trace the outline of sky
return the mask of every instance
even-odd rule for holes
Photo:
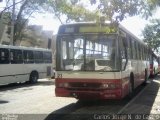
[[[129,17],[123,20],[120,24],[121,24],[128,30],[136,36],[141,39],[143,39],[143,37],[142,32],[146,24],[147,25],[149,22],[149,20],[142,19],[140,16],[135,16],[133,17]],[[62,24],[52,15],[48,13],[44,14],[46,15],[37,14],[36,17],[37,18],[32,18],[30,22],[30,24],[32,24],[43,25],[43,29],[46,30],[50,30],[54,31],[54,34],[56,34],[60,25]],[[158,9],[157,9],[153,16],[153,18],[159,18],[160,20],[160,8]]]
[[[49,14],[41,15],[40,14],[38,15],[37,13],[36,18],[32,18],[30,22],[28,23],[31,24],[43,25],[43,29],[46,30],[50,30],[54,31],[54,34],[56,34],[58,30],[59,25],[61,25],[61,23],[55,18],[50,14],[48,13]],[[147,21],[137,16],[133,16],[135,17],[130,17],[122,21],[121,24],[132,33],[138,37],[141,38],[142,36],[141,32],[144,28],[147,23]]]
[[[129,17],[122,21],[121,24],[128,30],[139,38],[141,38],[139,39],[143,38],[142,34],[142,30],[143,32],[145,25],[149,22],[145,20],[138,16],[133,16],[135,17]]]
[[[141,39],[143,39],[142,30],[144,29],[145,25],[149,23],[147,20],[145,20],[138,16],[133,16],[135,17],[129,17],[123,20],[120,24],[121,24],[128,30],[136,36]],[[55,18],[53,18],[53,16],[49,14],[45,14],[44,16],[40,15],[37,16],[37,17],[39,21],[33,22],[35,23],[43,25],[43,29],[46,30],[53,30],[54,32],[54,34],[56,34],[58,30],[59,25],[61,25],[61,23]],[[88,10],[92,10],[91,11],[96,9],[98,4],[98,3],[91,6],[89,0],[84,1],[86,2],[82,1],[81,0],[81,4],[83,4]],[[154,15],[154,18],[159,18],[160,20],[160,7]],[[33,19],[32,20],[30,23],[32,23]]]
[[[47,13],[45,14],[36,14],[34,18],[30,18],[29,24],[30,24],[34,25],[32,24],[41,25],[43,26],[43,30],[50,30],[54,32],[55,35],[58,31],[58,29],[61,24],[59,21],[60,20],[58,20],[51,14]]]

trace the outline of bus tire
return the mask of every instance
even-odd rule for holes
[[[133,97],[134,89],[134,74],[132,73],[130,74],[129,87],[129,96],[128,94],[129,98],[131,98]]]
[[[30,75],[29,83],[30,82],[32,84],[34,84],[38,82],[38,73],[36,72],[32,72]]]

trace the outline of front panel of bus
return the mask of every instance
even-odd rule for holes
[[[124,59],[121,58],[125,52],[121,50],[119,44],[120,46],[122,42],[120,38],[117,34],[95,33],[81,33],[79,34],[62,34],[57,36],[57,41],[56,72],[57,70],[56,79],[56,95],[64,97],[75,97],[79,99],[86,99],[89,95],[90,98],[105,99],[120,98],[122,97],[121,82],[121,71],[124,67],[127,61],[124,54]]]

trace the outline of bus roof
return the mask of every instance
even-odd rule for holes
[[[132,37],[136,39],[136,40],[143,44],[147,46],[145,43],[132,33],[125,28],[125,27],[120,24],[119,23],[119,28],[123,31],[129,34],[131,38]]]

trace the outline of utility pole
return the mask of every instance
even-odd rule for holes
[[[15,0],[13,0],[13,7],[12,12],[11,25],[11,35],[10,39],[11,37],[10,41],[10,45],[13,45],[14,37],[14,31],[15,17]]]

